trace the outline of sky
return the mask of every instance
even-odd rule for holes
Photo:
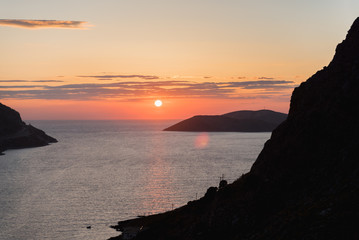
[[[330,62],[335,52],[336,45],[342,41],[354,20],[359,16],[359,1],[353,0],[154,0],[0,0],[0,102],[17,110],[25,120],[51,119],[182,119],[195,115],[221,114],[233,111],[268,109],[288,113],[291,94],[294,88]],[[158,108],[153,104],[158,98],[164,103]]]

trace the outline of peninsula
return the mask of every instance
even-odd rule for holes
[[[198,115],[182,121],[171,126],[163,130],[166,131],[189,131],[212,132],[271,132],[281,123],[287,118],[287,114],[276,112],[270,110],[266,110],[252,111],[244,110],[229,113],[221,115]]]
[[[43,131],[34,127],[23,122],[19,113],[13,109],[7,106],[0,103],[0,155],[4,151],[8,149],[16,149],[34,147],[44,146],[58,141],[54,138],[49,136]]]

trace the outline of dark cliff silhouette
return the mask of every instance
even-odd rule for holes
[[[271,132],[282,122],[287,118],[287,114],[276,112],[269,110],[260,110],[258,111],[238,111],[225,114],[221,115],[201,115],[192,117],[175,124],[163,130],[165,131],[190,131],[213,132]]]
[[[275,129],[249,172],[233,183],[219,189],[213,187],[209,188],[205,196],[197,201],[190,202],[185,206],[170,212],[122,222],[114,228],[126,231],[129,227],[137,229],[137,239],[249,239],[253,240],[266,239],[324,239],[328,240],[341,239],[359,239],[359,109],[359,17],[351,27],[345,40],[337,46],[335,56],[329,65],[315,74],[295,89],[292,95],[290,109],[287,120]]]
[[[44,146],[58,141],[56,139],[47,135],[41,130],[34,127],[23,122],[19,113],[13,109],[0,103],[0,154],[4,151],[8,149],[15,149],[33,147]]]

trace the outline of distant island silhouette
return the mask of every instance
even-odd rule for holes
[[[281,123],[287,118],[287,114],[276,112],[269,110],[261,110],[255,111],[243,110],[228,113],[221,115],[198,115],[182,121],[171,126],[163,130],[166,131],[186,131],[221,132],[271,132]]]
[[[201,199],[189,202],[186,206],[161,214],[120,222],[114,228],[123,232],[123,236],[112,239],[141,239],[206,240],[211,239],[246,240],[288,239],[295,240],[309,239],[316,240],[359,239],[359,118],[359,18],[357,18],[348,33],[345,40],[337,46],[335,56],[328,66],[316,73],[293,91],[288,118],[275,129],[249,172],[231,184],[219,187],[211,187]]]
[[[43,131],[34,127],[23,122],[19,113],[13,109],[7,106],[0,103],[0,155],[4,151],[8,149],[16,149],[34,147],[44,146],[58,141],[54,138],[49,136]]]

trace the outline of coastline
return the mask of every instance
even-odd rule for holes
[[[358,223],[351,220],[359,218],[359,173],[359,165],[357,158],[359,122],[357,122],[359,101],[356,94],[359,90],[359,18],[356,18],[344,41],[337,46],[335,56],[328,66],[317,72],[293,91],[288,118],[275,129],[249,172],[245,174],[233,183],[219,189],[213,187],[209,188],[205,196],[178,209],[167,213],[119,222],[115,228],[124,231],[124,236],[111,239],[158,239],[189,240],[228,239],[232,240],[247,239],[255,240],[274,239],[357,239]]]

